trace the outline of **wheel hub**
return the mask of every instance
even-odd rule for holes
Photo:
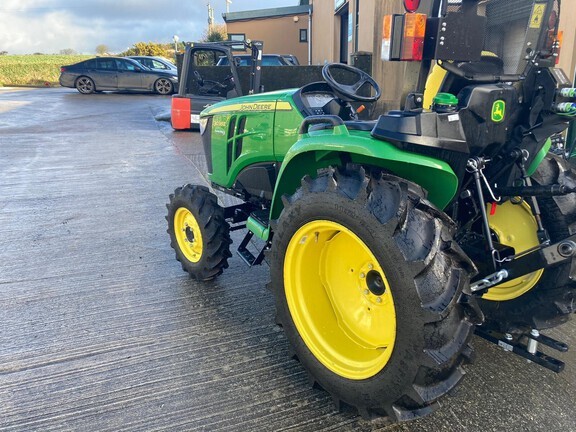
[[[370,292],[374,295],[379,296],[383,295],[385,293],[386,289],[382,276],[378,272],[374,270],[370,270],[366,277],[366,283]]]
[[[192,243],[193,242],[195,241],[194,231],[187,225],[186,224],[186,228],[183,230],[185,233],[187,241]]]

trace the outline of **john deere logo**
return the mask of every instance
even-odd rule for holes
[[[498,100],[493,103],[492,109],[491,118],[492,121],[497,123],[503,121],[505,116],[505,102],[502,100]]]

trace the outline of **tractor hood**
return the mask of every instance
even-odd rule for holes
[[[293,89],[281,90],[272,92],[245,96],[223,101],[210,106],[201,112],[200,117],[207,117],[217,114],[240,112],[265,112],[274,111],[278,109],[282,110],[285,103],[290,105],[291,96],[299,89]]]

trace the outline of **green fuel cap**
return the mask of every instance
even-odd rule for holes
[[[450,93],[438,93],[433,99],[433,101],[434,105],[438,105],[451,106],[456,105],[458,104],[458,100],[456,96]]]
[[[443,112],[454,111],[457,109],[458,101],[457,97],[450,93],[438,93],[433,99],[432,109],[437,112]]]

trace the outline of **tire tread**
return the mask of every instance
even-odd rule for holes
[[[293,211],[289,208],[310,194],[333,193],[347,198],[356,205],[362,206],[381,227],[382,231],[391,235],[407,261],[406,265],[422,282],[415,291],[421,300],[422,308],[418,313],[424,320],[425,346],[414,361],[418,364],[408,385],[392,401],[383,396],[378,403],[350,399],[348,395],[335,392],[319,378],[315,379],[340,405],[344,403],[355,408],[362,417],[387,416],[394,421],[404,421],[427,415],[436,408],[438,399],[454,389],[464,376],[462,366],[472,355],[469,342],[475,329],[460,304],[464,288],[469,282],[469,272],[476,271],[473,264],[452,240],[455,224],[427,201],[422,188],[402,179],[350,164],[343,168],[319,171],[317,178],[305,177],[300,188],[291,196],[282,197],[286,205],[284,211]],[[282,303],[283,284],[271,264],[272,274],[271,288],[276,297],[277,320],[286,333],[290,318]],[[271,250],[272,261],[281,255],[275,242]],[[291,351],[297,352],[293,342],[289,336]],[[414,232],[423,233],[419,239],[414,236]],[[313,374],[306,364],[302,363],[308,373]],[[428,282],[434,279],[433,290]]]

